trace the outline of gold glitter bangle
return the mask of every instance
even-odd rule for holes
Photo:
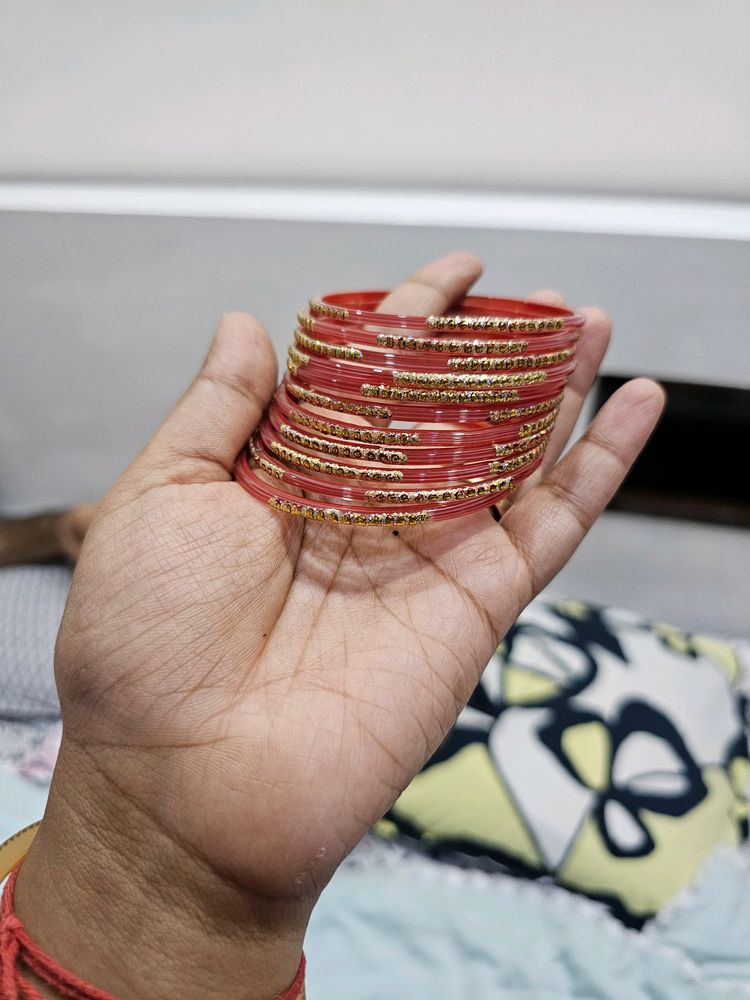
[[[300,401],[323,408],[345,413],[356,414],[362,416],[389,419],[392,415],[391,410],[384,406],[344,402],[287,381],[285,385],[288,392]]]
[[[280,427],[280,433],[288,440],[308,449],[334,455],[361,460],[396,464],[407,463],[407,457],[404,452],[335,442],[305,434],[284,423]]]
[[[377,334],[377,344],[381,347],[401,350],[447,352],[458,354],[514,354],[528,351],[528,341],[450,340],[423,338],[391,334]]]
[[[389,504],[412,503],[437,503],[481,497],[492,493],[505,491],[513,488],[513,481],[511,477],[507,477],[475,485],[469,484],[460,487],[440,489],[431,489],[414,491],[369,490],[364,494],[368,502]]]
[[[420,444],[420,438],[417,433],[408,431],[381,430],[362,427],[349,427],[324,420],[320,418],[298,412],[291,412],[288,417],[301,425],[337,437],[374,444],[407,446]]]
[[[537,333],[563,329],[565,321],[560,318],[546,319],[520,318],[485,316],[429,316],[426,320],[426,326],[436,329],[492,329],[502,331],[532,332]]]
[[[537,433],[519,440],[503,443],[495,443],[494,446],[496,457],[505,457],[513,455],[519,452],[527,450],[544,439],[550,432],[546,429]]]
[[[336,307],[324,304],[315,298],[311,298],[308,303],[309,311],[316,315],[326,316],[339,319],[345,319],[349,317],[349,310],[345,308]]]
[[[271,495],[268,500],[268,504],[275,509],[298,516],[302,516],[312,520],[372,527],[398,525],[412,525],[430,521],[431,515],[429,511],[408,512],[376,513],[369,514],[333,508],[320,508],[302,503],[297,503]]]
[[[258,449],[254,438],[249,441],[249,450],[252,457],[258,466],[269,475],[280,480],[284,478],[284,469],[276,464],[271,462],[262,455]]]
[[[548,367],[566,361],[573,355],[573,351],[568,349],[546,354],[508,357],[504,358],[448,358],[447,365],[451,368],[486,371]]]
[[[295,343],[313,353],[324,356],[355,361],[363,360],[363,352],[355,347],[340,345],[333,345],[326,342],[309,336],[299,329],[294,332]]]
[[[380,385],[373,385],[365,383],[361,387],[361,395],[366,396],[412,402],[437,402],[458,404],[465,403],[487,403],[510,402],[519,399],[519,391],[514,389],[502,391],[456,391],[422,390]]]
[[[267,445],[277,456],[294,465],[313,470],[317,472],[339,477],[380,481],[399,481],[403,479],[403,472],[399,470],[386,470],[373,468],[344,465],[323,460],[310,456],[272,440]]]
[[[300,368],[305,366],[310,362],[310,357],[300,352],[295,346],[291,345],[288,347],[287,368],[295,376]]]
[[[553,411],[546,416],[534,421],[523,424],[519,430],[519,437],[525,439],[532,435],[536,434],[537,432],[551,430],[556,420],[559,410],[559,405]]]
[[[512,408],[507,410],[490,412],[487,418],[489,422],[496,423],[533,415],[539,413],[544,413],[554,409],[558,406],[562,398],[562,394],[559,395],[550,400],[524,406]]]
[[[533,462],[545,452],[546,442],[535,447],[528,451],[514,457],[502,460],[497,460],[489,462],[489,472],[496,474],[500,474],[515,471]]]
[[[401,385],[434,386],[448,388],[477,387],[512,386],[523,386],[541,383],[546,380],[547,376],[546,372],[524,372],[516,374],[455,373],[429,372],[421,372],[394,370],[392,376],[394,384]]]

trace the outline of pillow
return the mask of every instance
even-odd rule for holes
[[[742,670],[730,643],[688,633],[626,611],[573,601],[537,602],[524,612],[488,664],[480,683],[451,733],[376,829],[381,835],[410,839],[435,856],[532,878],[547,877],[568,888],[604,902],[625,924],[640,927],[691,881],[706,857],[720,845],[738,845],[748,837],[748,778],[747,701],[740,688]]]
[[[0,568],[0,720],[13,721],[56,717],[60,713],[54,680],[53,661],[55,642],[71,580],[71,570],[63,566],[42,565]]]

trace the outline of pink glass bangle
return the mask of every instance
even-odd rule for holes
[[[370,507],[352,503],[345,507],[325,501],[299,496],[261,479],[256,470],[249,465],[244,452],[238,459],[235,468],[235,478],[249,493],[275,509],[311,519],[338,523],[377,527],[404,525],[446,520],[473,512],[499,502],[508,496],[512,489],[504,489],[475,496],[468,496],[469,492],[478,488],[470,485],[464,486],[465,498],[454,502],[436,502],[406,510],[397,504],[382,505],[375,511]]]
[[[372,380],[362,380],[362,375],[351,375],[338,369],[288,364],[287,368],[295,382],[326,393],[332,393],[343,398],[355,396],[388,401],[409,402],[443,402],[449,405],[473,406],[489,403],[508,403],[520,400],[533,401],[548,398],[563,389],[569,373],[553,378],[530,379],[526,385],[506,375],[469,377],[448,381],[448,375],[432,380],[422,377],[430,373],[385,372],[381,370],[372,370]],[[545,376],[543,372],[522,374]]]
[[[392,446],[331,436],[324,431],[312,428],[304,430],[285,421],[280,407],[270,407],[267,416],[277,438],[288,443],[293,447],[299,446],[319,455],[348,457],[363,461],[391,464],[444,464],[449,461],[455,462],[493,460],[521,453],[539,444],[550,432],[549,426],[532,434],[508,441],[474,441],[470,435],[465,435],[466,445],[460,448],[450,444],[436,447],[414,446],[401,444]]]
[[[327,410],[380,419],[441,423],[487,420],[492,423],[541,415],[556,408],[562,397],[561,388],[554,397],[537,396],[518,402],[515,397],[516,390],[493,391],[492,402],[481,403],[478,391],[474,393],[472,403],[451,403],[455,396],[437,391],[428,394],[428,390],[419,390],[421,401],[416,401],[417,390],[398,389],[399,399],[380,396],[380,387],[374,387],[371,394],[364,398],[339,392],[332,393],[319,390],[287,372],[284,379],[287,390],[293,398]],[[397,391],[384,386],[382,392]]]
[[[257,466],[246,459],[247,469],[258,481],[266,484],[269,490],[276,493],[283,492],[299,500],[306,499],[323,503],[342,504],[361,507],[370,511],[391,507],[413,510],[432,504],[437,505],[442,509],[466,500],[490,496],[495,498],[507,496],[517,488],[520,482],[538,468],[538,462],[523,471],[523,475],[498,477],[477,481],[434,486],[412,487],[397,487],[373,484],[368,489],[339,485],[323,491],[315,480],[308,484],[301,475],[285,481],[283,488],[277,479],[268,479],[262,466]],[[297,489],[305,491],[302,495],[289,493],[287,489]]]
[[[318,520],[361,525],[409,524],[460,516],[504,499],[541,464],[568,379],[575,366],[575,347],[584,318],[570,311],[521,300],[469,294],[446,316],[407,316],[381,312],[387,291],[341,292],[311,300],[308,312],[300,313],[283,380],[236,470],[237,481],[252,494],[275,509]]]
[[[349,460],[347,456],[316,455],[313,450],[281,439],[275,435],[273,425],[264,417],[256,435],[256,444],[264,458],[275,464],[282,462],[315,471],[324,477],[326,483],[338,481],[343,477],[379,482],[394,482],[402,486],[427,483],[435,484],[462,483],[468,479],[502,475],[512,472],[529,464],[545,451],[546,438],[513,456],[498,457],[494,456],[457,465],[418,465],[380,463],[361,465]]]
[[[342,292],[319,296],[310,300],[309,309],[312,314],[324,316],[330,319],[408,329],[494,329],[506,332],[520,331],[530,333],[559,330],[571,325],[582,325],[584,319],[569,310],[527,301],[469,294],[457,305],[455,314],[444,316],[409,316],[376,311],[390,292],[378,291]]]
[[[405,350],[385,349],[372,349],[356,342],[313,337],[298,328],[294,333],[294,343],[289,349],[290,356],[302,355],[323,362],[339,360],[386,368],[407,368],[428,372],[463,370],[520,371],[553,368],[568,361],[574,356],[575,340],[569,337],[566,346],[555,350],[504,355],[499,357],[447,356],[443,353],[410,353]]]
[[[317,356],[303,351],[295,346],[289,346],[287,365],[293,373],[300,369],[324,377],[336,374],[355,386],[376,381],[391,382],[395,384],[433,384],[445,387],[459,387],[463,384],[509,386],[521,386],[540,383],[569,375],[575,366],[572,350],[543,355],[541,360],[524,356],[530,360],[528,365],[489,368],[489,362],[508,359],[481,358],[484,363],[476,368],[454,365],[449,362],[469,360],[476,363],[479,359],[446,358],[442,363],[425,364],[421,359],[415,364],[416,359],[399,354],[374,358],[370,355],[366,358],[348,360]],[[418,377],[411,379],[406,377],[412,372]]]
[[[509,490],[531,474],[538,467],[542,456],[538,453],[519,468],[499,473],[489,473],[486,468],[481,474],[470,478],[456,478],[430,482],[397,482],[380,480],[365,482],[344,478],[328,477],[319,473],[283,464],[266,450],[262,438],[256,436],[250,443],[248,451],[256,468],[272,481],[277,481],[322,498],[335,501],[376,503],[380,506],[389,498],[408,505],[428,502],[427,494],[433,495],[432,500],[444,502],[454,499],[464,499],[468,489],[471,497],[490,492],[494,493]]]
[[[425,354],[488,355],[508,355],[553,350],[574,345],[580,336],[578,325],[571,325],[563,330],[534,334],[533,338],[521,339],[514,337],[503,338],[497,331],[464,331],[452,332],[383,328],[377,329],[374,324],[359,326],[331,320],[300,311],[297,316],[300,332],[306,336],[329,343],[334,346],[347,346],[407,351],[416,355]]]
[[[383,385],[386,389],[440,390],[453,393],[482,392],[498,395],[499,399],[479,398],[475,402],[497,401],[502,402],[523,399],[538,399],[561,390],[574,369],[574,361],[545,371],[503,372],[458,372],[452,371],[428,372],[357,365],[343,362],[326,362],[310,358],[301,362],[298,353],[287,360],[287,367],[294,377],[305,384],[328,392],[399,398],[400,392],[377,392],[371,387]],[[467,398],[463,401],[470,405],[476,400]]]
[[[285,419],[312,432],[319,432],[344,441],[353,441],[390,447],[428,445],[456,448],[478,444],[500,444],[533,434],[552,425],[556,416],[556,408],[552,407],[545,413],[524,416],[495,423],[483,422],[466,422],[454,429],[421,427],[417,428],[377,428],[370,425],[350,422],[338,412],[334,414],[317,408],[305,409],[306,404],[298,405],[289,395],[283,381],[276,390],[275,402],[280,412]]]

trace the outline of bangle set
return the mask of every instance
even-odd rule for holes
[[[568,379],[575,366],[575,349],[583,317],[566,309],[518,300],[469,295],[460,302],[456,313],[445,316],[408,316],[377,311],[388,294],[384,291],[341,292],[314,298],[298,316],[284,376],[256,432],[235,465],[235,478],[249,493],[275,509],[316,520],[364,526],[413,524],[454,518],[505,500],[541,463]]]

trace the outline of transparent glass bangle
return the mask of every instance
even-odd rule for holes
[[[387,331],[365,328],[346,328],[302,313],[298,315],[299,325],[292,336],[298,349],[327,356],[377,362],[375,355],[384,352],[388,355],[395,353],[413,357],[415,362],[440,364],[446,355],[473,357],[493,356],[506,358],[510,361],[517,356],[540,355],[557,351],[574,349],[580,335],[577,328],[546,336],[537,335],[531,340],[472,337],[460,337],[437,334],[430,336],[420,336],[408,331]]]
[[[235,479],[249,493],[275,509],[316,520],[355,525],[376,527],[415,524],[445,520],[471,513],[508,498],[523,477],[504,477],[502,488],[484,491],[487,485],[470,483],[462,485],[464,495],[461,499],[444,501],[436,500],[412,505],[397,502],[379,505],[375,510],[372,505],[359,502],[348,502],[344,505],[333,501],[316,499],[320,491],[313,486],[310,491],[317,495],[308,498],[288,491],[275,482],[267,482],[248,461],[247,454],[243,452],[235,466]],[[526,476],[533,473],[537,464],[526,469]]]
[[[432,385],[445,388],[478,387],[526,387],[565,378],[573,371],[575,363],[572,355],[567,354],[556,363],[532,369],[510,370],[464,370],[446,365],[436,366],[419,366],[412,363],[413,359],[397,356],[387,365],[319,357],[305,353],[294,346],[288,349],[287,367],[294,374],[298,374],[307,381],[339,386],[350,392],[356,392],[363,383],[383,382],[404,385]]]
[[[375,290],[369,291],[331,293],[313,298],[309,303],[309,311],[314,316],[321,316],[336,321],[346,320],[350,324],[374,324],[378,326],[409,329],[493,329],[502,332],[550,332],[570,326],[582,325],[584,319],[570,310],[529,301],[479,295],[468,295],[456,304],[454,313],[438,316],[417,316],[394,314],[376,311],[390,292]]]
[[[253,440],[253,445],[269,464],[308,470],[320,476],[324,482],[345,479],[357,479],[383,483],[396,483],[400,486],[461,483],[469,479],[511,473],[531,463],[544,453],[547,442],[546,437],[514,455],[499,457],[495,456],[454,465],[436,464],[391,464],[352,459],[348,456],[320,454],[299,444],[294,444],[279,437],[268,419],[264,418]]]
[[[538,415],[555,408],[561,397],[563,385],[553,386],[554,394],[539,392],[527,392],[521,401],[517,389],[493,390],[487,393],[474,390],[459,397],[455,392],[447,390],[410,389],[406,387],[369,386],[359,395],[340,392],[336,386],[329,390],[306,383],[300,376],[287,372],[284,378],[288,393],[298,401],[307,402],[326,410],[379,419],[442,423],[484,420],[492,421]]]
[[[513,441],[518,437],[530,436],[553,425],[556,415],[557,405],[547,407],[545,412],[521,415],[516,418],[494,423],[473,419],[453,428],[395,427],[382,428],[352,422],[339,412],[331,413],[306,403],[299,403],[290,397],[283,382],[276,390],[275,403],[281,415],[290,422],[313,432],[321,432],[334,439],[397,447],[407,445],[458,448],[480,444],[500,444]]]

